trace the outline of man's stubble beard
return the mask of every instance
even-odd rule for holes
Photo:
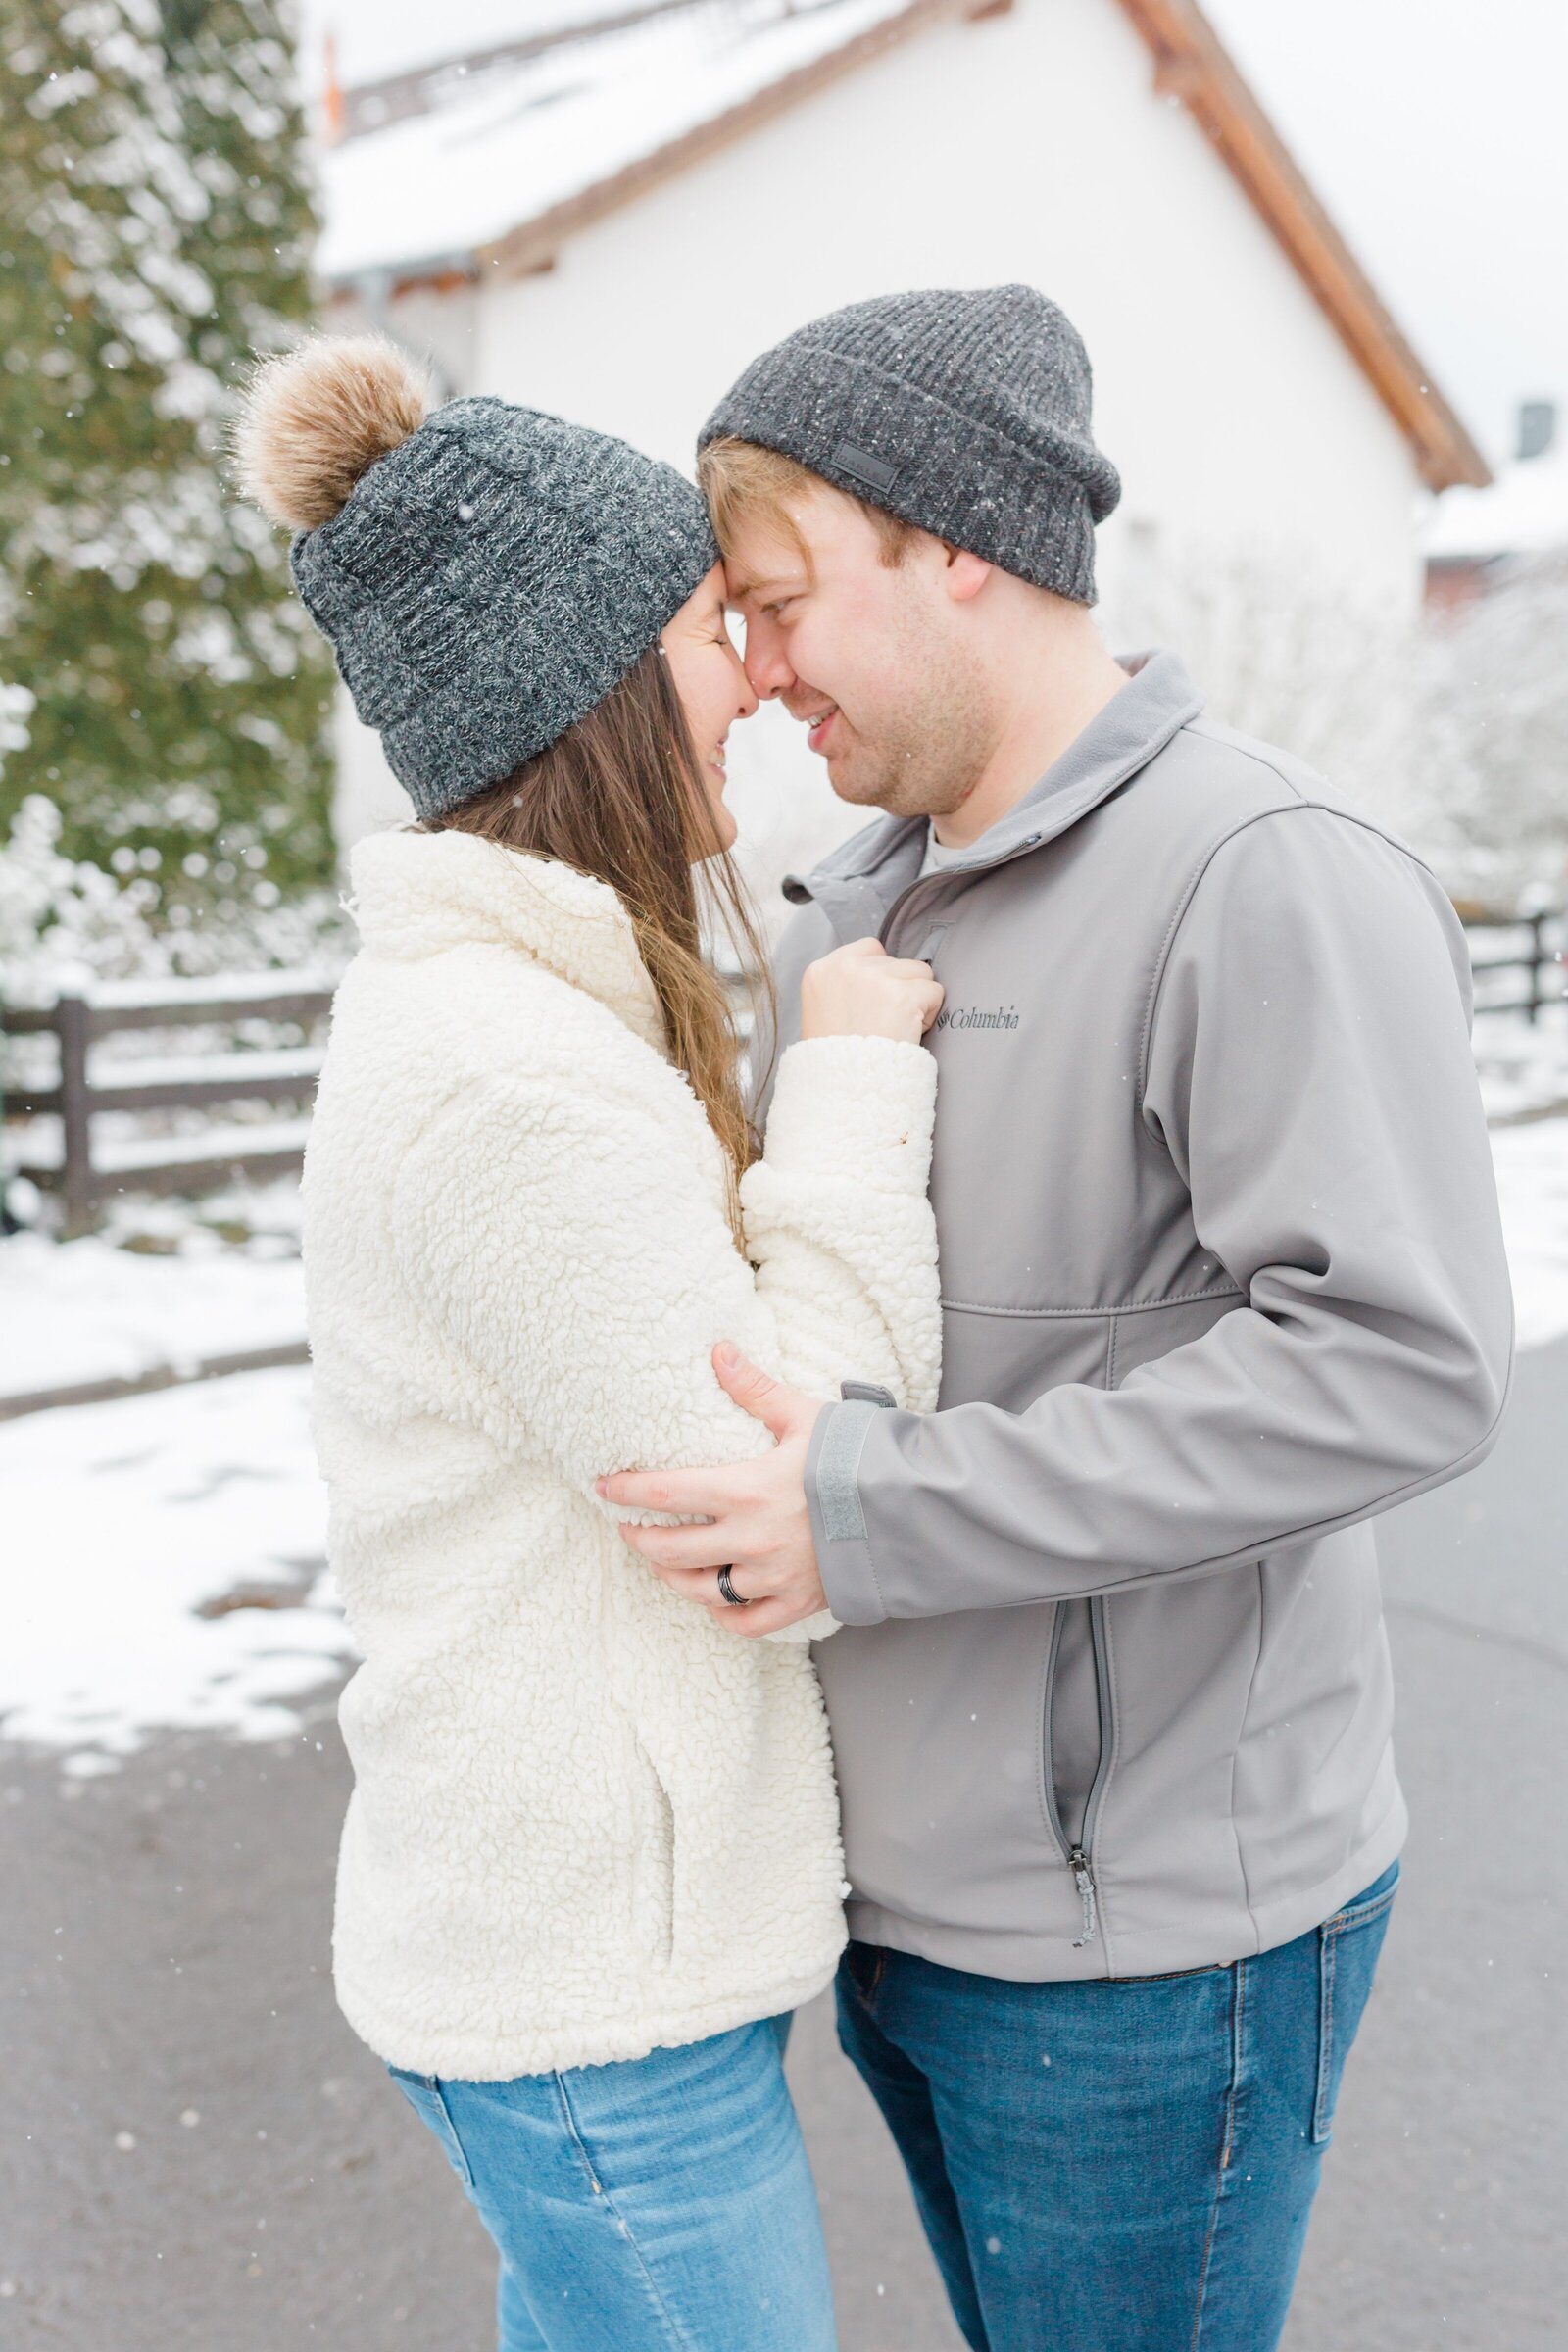
[[[910,613],[897,640],[895,665],[900,676],[919,681],[899,710],[869,735],[851,725],[853,747],[848,760],[829,763],[829,779],[836,796],[854,806],[876,807],[897,817],[949,816],[962,807],[982,775],[992,751],[993,723],[990,703],[971,662],[942,636]]]

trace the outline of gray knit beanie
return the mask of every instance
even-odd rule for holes
[[[1113,510],[1120,496],[1119,476],[1091,438],[1091,368],[1081,338],[1060,310],[1029,285],[905,292],[858,303],[808,323],[753,363],[706,421],[699,446],[730,436],[778,450],[839,487],[1030,582],[1086,605],[1095,602],[1094,526]]]
[[[261,371],[240,425],[238,448],[244,484],[274,519],[293,526],[292,572],[305,607],[329,641],[361,720],[380,732],[387,759],[422,818],[439,814],[509,775],[588,713],[638,662],[718,558],[701,494],[675,470],[604,434],[491,397],[460,398],[430,412],[428,388],[394,346],[372,337],[310,344]]]

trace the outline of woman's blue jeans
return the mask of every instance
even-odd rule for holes
[[[1261,1956],[1181,1975],[1103,1982],[1018,1984],[956,1971],[883,1948],[852,1943],[838,1975],[840,2039],[879,2104],[900,2149],[960,2329],[974,2352],[1272,2352],[1284,2325],[1345,2065],[1371,1984],[1397,1881],[1397,1864],[1321,1927]]]
[[[439,2141],[500,2252],[499,2352],[836,2352],[831,2291],[815,2192],[781,2062],[788,2020],[760,2023],[638,2060],[491,2082],[459,2081],[390,2070],[406,2097]]]

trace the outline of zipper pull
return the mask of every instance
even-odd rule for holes
[[[1069,1852],[1068,1861],[1083,1908],[1083,1934],[1072,1941],[1071,1948],[1083,1948],[1095,1938],[1098,1926],[1097,1892],[1088,1855],[1080,1845],[1074,1845]]]

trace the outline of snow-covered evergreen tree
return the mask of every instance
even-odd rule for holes
[[[284,549],[230,490],[221,454],[227,410],[250,355],[291,339],[307,321],[313,214],[303,175],[303,125],[292,83],[291,0],[8,0],[0,74],[0,680],[26,699],[0,774],[0,817],[41,791],[64,811],[61,851],[150,881],[165,912],[181,903],[233,916],[330,872],[328,668],[318,642],[289,594]]]

